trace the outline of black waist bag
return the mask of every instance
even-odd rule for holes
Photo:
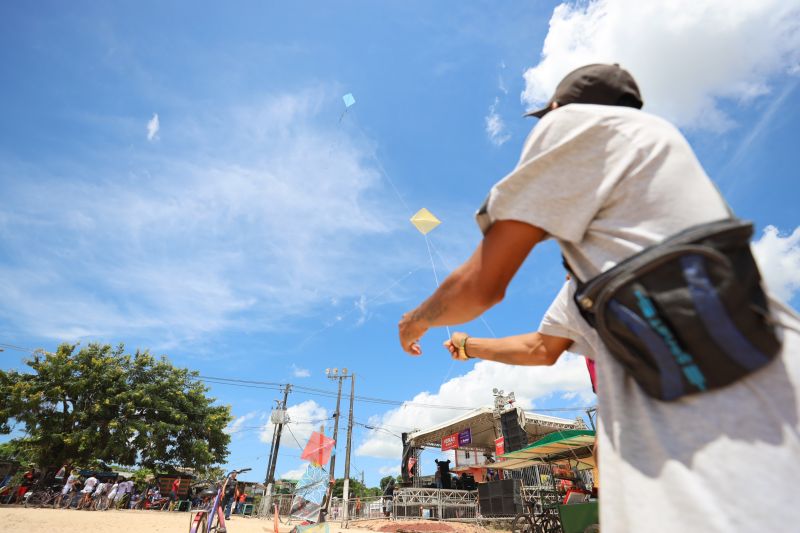
[[[648,395],[666,401],[676,400],[686,395],[712,390],[731,384],[766,365],[778,355],[782,343],[771,320],[758,269],[750,250],[753,225],[734,218],[690,228],[625,260],[614,267],[585,283],[578,282],[575,300],[583,316],[596,330],[609,351]]]

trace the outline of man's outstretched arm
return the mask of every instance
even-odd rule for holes
[[[503,299],[507,286],[534,246],[544,239],[546,234],[542,229],[522,222],[508,220],[495,222],[471,257],[448,276],[434,294],[414,310],[404,315],[399,324],[399,333],[401,345],[405,351],[413,355],[422,354],[418,341],[430,327],[459,324],[472,320]]]
[[[570,339],[536,332],[500,338],[481,338],[471,337],[464,333],[454,332],[449,340],[444,342],[444,346],[450,351],[452,358],[459,360],[469,360],[460,356],[459,349],[463,347],[464,354],[469,358],[488,360],[512,365],[527,366],[549,366],[555,364],[559,358],[574,342]]]

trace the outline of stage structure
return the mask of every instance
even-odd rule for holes
[[[475,515],[474,507],[478,498],[477,484],[489,480],[506,479],[514,487],[513,479],[521,480],[524,492],[540,490],[543,466],[534,466],[516,471],[504,470],[502,463],[496,462],[498,456],[521,449],[549,434],[567,430],[586,430],[584,418],[567,419],[525,411],[513,405],[515,400],[513,392],[507,395],[495,389],[495,406],[480,408],[433,427],[403,434],[403,455],[401,461],[402,484],[394,492],[395,516],[448,519],[468,519]],[[424,470],[438,470],[437,475],[421,475],[423,462],[422,453],[426,448],[444,452],[453,451],[452,460],[443,461],[431,459]],[[502,485],[492,485],[498,489]]]

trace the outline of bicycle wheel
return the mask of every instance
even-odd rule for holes
[[[560,520],[552,515],[547,515],[542,517],[538,524],[538,527],[535,531],[535,533],[562,533],[562,530]]]
[[[190,521],[190,528],[189,533],[206,533],[207,529],[207,518],[206,511],[197,511],[192,517]]]
[[[528,515],[520,514],[515,517],[511,528],[513,533],[534,533],[533,523]]]

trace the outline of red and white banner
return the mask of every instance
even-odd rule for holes
[[[497,457],[505,453],[504,441],[504,437],[500,437],[496,439],[495,440],[495,453]],[[500,460],[499,457],[498,460]]]
[[[442,438],[441,451],[446,451],[456,449],[458,448],[459,440],[459,433],[453,433],[455,434],[448,435]]]

